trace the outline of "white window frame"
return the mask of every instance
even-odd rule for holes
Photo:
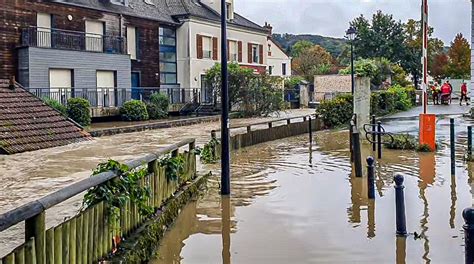
[[[137,46],[138,48],[137,41],[137,28],[132,26],[127,26],[127,54],[131,55],[130,56],[130,59],[135,60],[137,59]]]
[[[251,54],[252,52],[252,63],[259,64],[260,62],[260,45],[258,44],[251,43],[252,47]],[[254,52],[255,50],[255,54]]]
[[[213,57],[213,38],[209,36],[202,36],[202,48],[203,58],[206,59],[212,59]],[[208,45],[206,45],[206,40],[210,41],[209,42]],[[208,48],[209,50],[205,49]],[[209,47],[206,47],[207,46]]]
[[[37,43],[36,43],[38,47],[45,47],[50,48],[51,46],[51,31],[52,25],[51,27],[52,21],[51,14],[47,13],[37,13]]]
[[[237,62],[238,60],[238,41],[234,40],[229,40],[229,56],[228,60],[232,62]]]

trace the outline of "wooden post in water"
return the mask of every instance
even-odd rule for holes
[[[62,263],[65,264],[69,264],[69,254],[70,254],[69,250],[69,246],[70,228],[70,224],[68,220],[67,222],[63,223],[62,226]]]
[[[25,263],[28,264],[35,264],[39,263],[37,258],[36,253],[37,252],[35,246],[35,238],[33,237],[29,239],[25,245]]]
[[[15,260],[15,264],[25,264],[25,257],[24,246],[22,246],[18,248],[14,251]]]
[[[45,264],[46,256],[46,238],[45,213],[44,211],[39,214],[25,221],[25,241],[29,241],[30,238],[34,236],[35,240],[36,259],[38,264]]]
[[[54,263],[57,264],[62,264],[62,227],[61,225],[54,228]]]
[[[50,229],[46,231],[46,264],[52,264],[56,263],[54,261],[54,228],[50,228]]]
[[[84,241],[83,240],[83,231],[84,227],[83,226],[84,212],[81,212],[79,216],[77,217],[76,222],[76,237],[77,241],[76,246],[76,263],[78,264],[82,264],[83,262],[83,245]]]
[[[72,264],[76,264],[76,218],[72,218],[69,223],[70,232],[69,237],[69,263]]]

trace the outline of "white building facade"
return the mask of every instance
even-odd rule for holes
[[[291,57],[287,55],[285,51],[281,47],[272,37],[268,37],[267,44],[267,55],[268,73],[273,76],[278,76],[286,78],[291,76],[292,74],[291,61]]]

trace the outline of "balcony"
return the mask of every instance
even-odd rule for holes
[[[114,54],[126,54],[127,52],[125,38],[121,37],[104,35],[100,35],[82,32],[64,30],[47,28],[33,27],[22,28],[22,35],[21,42],[22,46],[69,50],[94,52]]]

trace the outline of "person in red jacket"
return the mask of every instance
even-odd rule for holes
[[[468,104],[469,106],[468,96],[467,98],[467,93],[468,91],[466,82],[463,82],[461,86],[461,90],[460,105],[462,105],[463,98],[465,101],[467,106]]]

